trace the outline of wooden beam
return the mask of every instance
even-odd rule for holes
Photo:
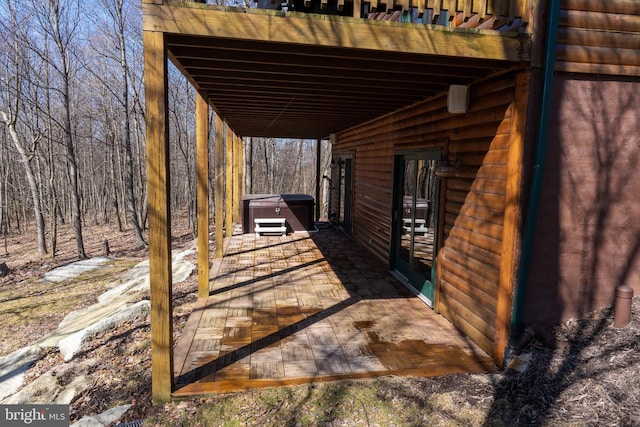
[[[143,4],[143,29],[151,31],[164,31],[170,33],[302,45],[309,45],[422,54],[515,61],[528,60],[531,42],[529,38],[523,38],[513,34],[484,33],[478,32],[473,35],[444,28],[438,29],[419,26],[381,25],[379,21],[357,20],[349,17],[322,15],[318,18],[310,15],[300,16],[276,16],[259,9],[249,9],[246,13],[190,7],[186,4],[180,6]]]
[[[315,221],[320,221],[320,198],[321,174],[321,156],[322,140],[317,138],[316,145],[316,171],[315,194]]]
[[[215,179],[214,184],[214,203],[215,243],[215,258],[223,258],[223,249],[224,203],[224,123],[219,115],[215,114],[215,132],[214,175]]]
[[[209,200],[208,196],[209,190],[209,161],[208,138],[209,134],[208,105],[205,99],[196,91],[196,158],[197,180],[197,196],[198,264],[198,297],[205,298],[209,295]]]
[[[242,155],[242,140],[235,132],[233,135],[233,172],[234,170],[233,179],[233,222],[236,224],[242,222],[242,205],[241,201],[242,197],[243,168]]]
[[[170,181],[169,154],[169,128],[167,94],[167,60],[165,39],[163,33],[145,31],[143,35],[146,112],[146,147],[149,226],[149,249],[152,362],[152,400],[157,403],[166,402],[170,400],[174,385],[173,374],[172,286],[171,247]]]
[[[227,128],[227,132],[225,136],[225,184],[225,236],[228,237],[232,236],[233,232],[233,197],[234,193],[233,188],[233,177],[234,173],[233,168],[233,145],[235,134],[228,126]]]
[[[524,154],[527,108],[528,104],[528,92],[530,84],[530,73],[522,72],[516,78],[515,92],[514,96],[512,124],[509,147],[505,203],[503,232],[500,263],[500,275],[497,299],[495,333],[492,356],[497,365],[501,366],[504,361],[504,354],[509,340],[511,315],[516,278],[516,271],[520,255],[518,250],[521,238],[521,227],[522,187],[524,168]]]

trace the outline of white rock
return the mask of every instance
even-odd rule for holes
[[[129,410],[132,405],[128,404],[112,408],[100,414],[92,416],[86,416],[82,418],[75,423],[69,427],[103,427],[113,423],[113,422],[118,421],[127,410]]]
[[[24,374],[41,355],[43,348],[59,347],[66,361],[71,360],[90,339],[125,322],[147,314],[149,310],[149,301],[140,299],[149,289],[149,271],[148,260],[140,263],[114,280],[114,288],[99,297],[99,302],[91,306],[69,313],[58,326],[56,330],[38,340],[31,345],[0,358],[0,401],[15,394],[24,381]],[[45,280],[58,281],[71,279],[82,273],[95,269],[111,259],[106,257],[98,257],[60,267],[45,274]],[[183,260],[187,256],[196,252],[193,248],[180,252],[174,252],[172,257],[173,283],[178,283],[189,277],[196,268],[191,262]]]
[[[35,361],[39,358],[42,351],[40,347],[36,345],[26,347],[22,348],[0,358],[0,401],[13,394],[21,387],[24,380],[24,375]]]
[[[58,365],[53,367],[48,371],[40,376],[13,395],[2,401],[3,404],[23,404],[27,403],[34,404],[70,404],[75,398],[94,385],[95,381],[87,372],[98,363],[95,359],[89,359],[79,363]],[[62,386],[59,382],[59,378],[63,377],[71,374],[75,377],[69,384]]]
[[[65,362],[69,361],[93,338],[99,335],[114,329],[127,321],[131,321],[148,314],[150,309],[150,302],[147,300],[143,300],[126,307],[120,307],[111,315],[98,321],[79,331],[60,340],[58,347],[62,355]]]
[[[43,280],[51,282],[60,282],[72,279],[84,273],[98,268],[105,263],[111,260],[111,258],[105,257],[97,257],[75,262],[56,268],[44,274]]]

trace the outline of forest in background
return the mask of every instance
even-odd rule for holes
[[[28,233],[34,235],[41,255],[55,256],[59,224],[70,224],[74,231],[78,259],[87,257],[83,242],[83,228],[92,224],[112,223],[118,231],[133,230],[140,246],[145,245],[144,233],[147,222],[145,144],[145,116],[141,0],[0,0],[0,236]],[[316,169],[316,141],[261,138],[243,138],[245,149],[244,193],[303,193],[315,195]],[[192,233],[196,233],[195,114],[195,90],[174,66],[169,66],[169,107],[171,162],[171,202],[173,215],[187,215]],[[328,141],[322,141],[321,174],[329,175],[330,149]],[[326,182],[322,180],[321,209],[326,212]],[[213,133],[214,113],[210,111],[211,137]],[[210,154],[215,142],[210,136]]]

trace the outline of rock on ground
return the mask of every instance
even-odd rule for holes
[[[113,423],[119,420],[122,416],[132,405],[127,404],[112,408],[100,414],[92,416],[87,416],[82,418],[75,423],[69,427],[104,427]]]
[[[79,363],[75,363],[71,364],[67,363],[55,366],[19,391],[2,402],[4,404],[69,404],[77,398],[84,391],[93,386],[95,381],[88,373],[98,362],[94,359],[89,359]],[[64,378],[71,378],[71,381],[67,384],[62,383]]]
[[[41,355],[43,348],[59,347],[65,361],[71,360],[91,338],[116,327],[125,322],[147,314],[149,310],[149,301],[142,298],[149,289],[149,272],[148,261],[143,261],[113,282],[122,283],[101,296],[96,304],[70,313],[65,317],[56,330],[27,347],[0,358],[0,401],[6,403],[13,399],[22,399],[21,394],[16,392],[22,385],[24,374]],[[45,275],[45,280],[57,281],[70,279],[100,266],[109,260],[105,256],[77,262],[52,270]],[[172,262],[174,283],[178,283],[189,277],[196,267],[184,258],[194,252],[193,248],[180,252],[174,252]],[[45,388],[52,387],[56,396],[64,392],[54,387],[55,378],[43,378],[41,382],[52,381]],[[80,388],[84,386],[81,384],[74,384]],[[34,388],[41,387],[37,383]],[[44,403],[52,403],[52,399]],[[85,379],[88,383],[91,379]]]

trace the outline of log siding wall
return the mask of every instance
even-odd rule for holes
[[[439,311],[487,352],[495,354],[496,314],[499,289],[504,216],[515,82],[515,73],[472,86],[468,114],[454,115],[447,112],[446,97],[436,98],[413,106],[364,125],[338,134],[333,148],[334,158],[350,153],[354,159],[353,238],[362,246],[368,248],[383,262],[389,262],[390,254],[394,153],[426,148],[440,147],[450,160],[459,160],[462,164],[454,175],[442,179],[440,215],[443,245],[438,256],[438,271],[435,309]]]
[[[629,76],[640,76],[640,56],[637,51],[640,46],[640,2],[625,0],[562,0],[561,5],[556,62],[556,71]]]

